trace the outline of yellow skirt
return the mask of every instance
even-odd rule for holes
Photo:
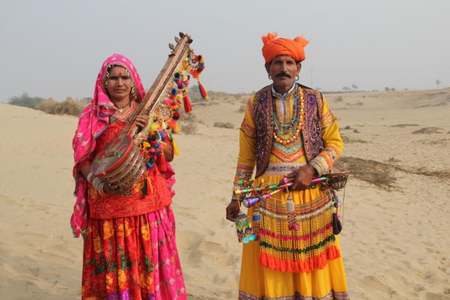
[[[256,241],[243,246],[239,294],[239,299],[246,300],[270,300],[274,299],[281,300],[304,300],[330,300],[334,299],[339,300],[348,300],[347,288],[345,272],[342,257],[330,260],[324,268],[315,270],[311,272],[280,272],[261,266],[259,259],[260,254],[259,243]]]
[[[243,245],[243,252],[240,279],[239,299],[246,300],[348,300],[346,277],[338,237],[333,234],[331,219],[333,208],[326,194],[317,188],[304,191],[291,192],[289,200],[287,193],[280,193],[268,200],[248,210],[248,218],[258,236],[259,240]],[[295,209],[295,219],[299,226],[295,231],[288,228],[288,220],[292,218],[286,208],[289,201],[293,201]],[[265,177],[265,183],[277,182],[281,179],[277,177]],[[253,214],[260,214],[259,221],[252,222]]]

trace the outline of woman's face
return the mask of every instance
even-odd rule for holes
[[[106,82],[105,86],[108,93],[112,101],[116,102],[124,100],[130,97],[131,90],[132,86],[132,79],[129,73],[126,68],[119,66],[115,66],[109,71],[109,76]]]

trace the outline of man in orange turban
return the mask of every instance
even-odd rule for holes
[[[248,208],[247,219],[251,227],[239,232],[244,242],[240,280],[239,298],[244,300],[299,299],[348,300],[345,272],[339,242],[339,234],[342,227],[339,220],[340,208],[334,193],[311,183],[313,178],[324,176],[331,172],[335,160],[342,154],[343,144],[337,121],[322,94],[318,91],[297,83],[302,63],[305,58],[304,48],[309,42],[300,36],[294,39],[281,38],[272,32],[262,37],[265,66],[272,83],[261,89],[249,100],[240,131],[240,146],[232,199],[226,210],[227,220],[236,221],[242,228],[241,204],[245,198],[239,190],[245,189],[255,174],[253,184],[257,186],[276,185],[281,182],[289,182],[292,186],[269,197],[260,197],[254,205],[244,202]]]

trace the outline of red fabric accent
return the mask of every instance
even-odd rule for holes
[[[166,181],[159,172],[157,168],[152,168],[146,172],[143,178],[135,185],[135,189],[131,195],[101,195],[92,188],[89,189],[89,194],[88,198],[90,218],[99,219],[107,219],[121,217],[126,217],[140,215],[158,210],[171,204],[172,196]],[[140,189],[143,185],[144,181],[146,181],[147,189],[147,194],[143,195]]]
[[[333,260],[341,256],[339,249],[335,245],[331,245],[324,249],[319,255],[315,255],[304,260],[292,260],[282,259],[268,253],[264,251],[261,251],[260,256],[260,262],[262,266],[278,271],[285,272],[311,272],[316,269],[322,269],[327,265],[329,260]]]

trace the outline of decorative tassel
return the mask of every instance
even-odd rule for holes
[[[167,162],[164,155],[161,152],[161,154],[157,156],[157,161],[158,169],[163,173],[167,171],[168,169]]]
[[[331,190],[332,199],[333,203],[334,209],[335,210],[332,215],[332,220],[333,234],[338,235],[342,230],[342,225],[340,220],[339,219],[338,214],[337,214],[340,202],[339,198],[335,190]]]
[[[198,85],[200,93],[203,99],[208,99],[208,94],[205,88],[200,81],[201,80],[197,80]]]
[[[174,154],[174,155],[178,156],[180,153],[180,152],[179,148],[174,139],[173,138],[172,143]]]
[[[176,82],[178,89],[183,89],[183,81],[181,79],[177,79]]]
[[[296,220],[295,207],[294,202],[293,202],[291,193],[289,193],[287,201],[288,221],[288,229],[292,231],[296,231],[299,230],[299,225]]]
[[[147,181],[145,180],[143,181],[143,185],[141,191],[141,192],[144,196],[148,195]]]
[[[184,108],[186,113],[190,113],[192,111],[192,107],[191,102],[189,98],[189,96],[187,93],[183,98]]]
[[[334,235],[338,235],[342,230],[342,225],[338,217],[336,211],[332,216],[332,221],[333,233]]]

